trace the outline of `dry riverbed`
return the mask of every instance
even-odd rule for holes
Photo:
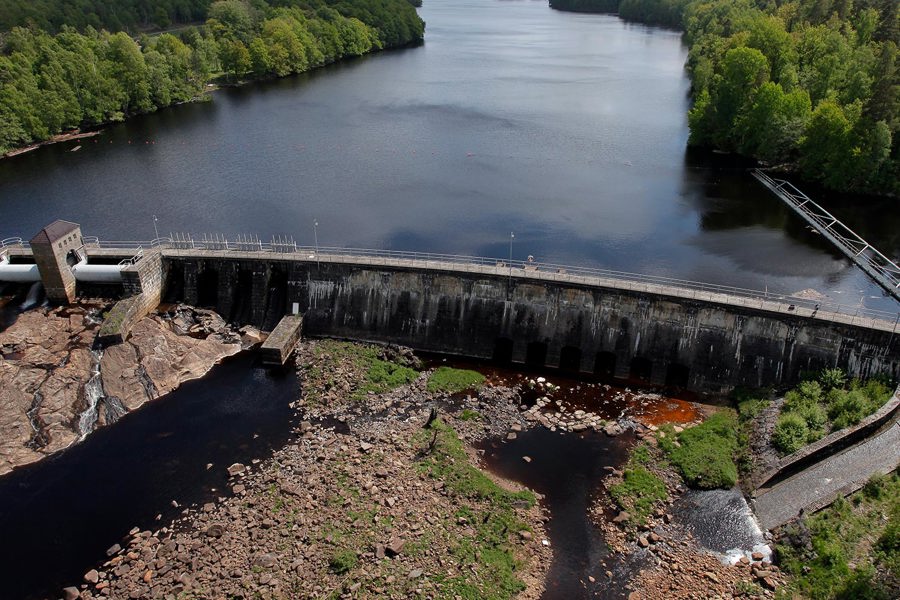
[[[474,440],[524,424],[512,389],[491,387],[451,405],[443,394],[427,392],[427,372],[389,392],[356,394],[366,377],[353,355],[329,356],[316,351],[316,343],[305,343],[299,358],[305,391],[296,405],[312,417],[300,425],[295,440],[258,465],[212,465],[232,473],[231,494],[214,503],[186,510],[180,519],[156,531],[134,531],[122,548],[110,548],[110,560],[97,570],[87,573],[81,587],[67,589],[68,597],[156,598],[177,597],[228,598],[369,598],[540,597],[552,554],[543,527],[545,517],[532,493],[478,471],[476,454],[471,450]],[[486,420],[468,418],[476,409]],[[316,391],[326,388],[329,403]]]
[[[296,358],[302,391],[294,406],[306,419],[296,428],[294,439],[270,458],[254,464],[208,465],[230,473],[229,491],[210,504],[185,508],[179,518],[155,530],[132,529],[128,537],[108,551],[109,559],[64,592],[67,600],[94,598],[525,598],[541,598],[554,555],[545,526],[550,517],[537,494],[481,471],[478,447],[485,440],[513,439],[531,426],[573,431],[564,435],[621,435],[624,428],[635,428],[639,442],[655,454],[656,426],[626,419],[606,423],[589,411],[565,408],[557,399],[554,410],[543,416],[521,402],[536,389],[488,382],[482,389],[453,395],[428,389],[431,374],[409,350],[322,341],[303,341]],[[671,507],[685,489],[671,467],[656,459],[647,464],[664,482],[663,494],[640,522],[623,516],[604,492],[623,480],[623,470],[610,468],[608,477],[600,483],[592,515],[611,550],[609,571],[599,570],[590,580],[608,580],[608,596],[647,599],[771,596],[784,578],[758,555],[729,566],[695,542]],[[660,398],[649,396],[634,400],[642,413]],[[555,389],[537,385],[538,399]]]

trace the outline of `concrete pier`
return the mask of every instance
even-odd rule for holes
[[[282,366],[287,361],[301,337],[303,320],[301,315],[290,315],[282,318],[278,324],[260,348],[261,360],[263,364],[273,366]]]

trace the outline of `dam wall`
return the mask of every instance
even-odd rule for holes
[[[185,302],[214,307],[228,319],[270,329],[295,307],[304,315],[304,334],[404,345],[420,350],[497,360],[501,362],[623,377],[683,387],[700,393],[719,394],[736,387],[792,384],[806,371],[839,366],[853,376],[867,377],[879,374],[900,378],[900,340],[894,323],[860,324],[833,320],[835,316],[777,303],[719,300],[715,294],[689,294],[660,285],[623,287],[612,281],[494,265],[430,265],[425,261],[382,261],[314,260],[286,256],[187,250],[163,251],[166,291],[181,290]]]

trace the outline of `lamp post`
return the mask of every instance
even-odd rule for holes
[[[319,250],[317,234],[318,221],[314,219],[314,234],[316,254],[317,269],[320,267]]]
[[[158,220],[156,215],[153,215],[153,220],[155,236],[155,243],[159,243],[159,237],[157,223]]]
[[[514,232],[510,232],[509,250],[508,273],[507,298],[509,299],[511,295],[511,279],[512,257],[512,253],[514,236]]]

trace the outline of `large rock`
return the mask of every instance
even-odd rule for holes
[[[91,351],[98,325],[96,321],[86,318],[89,308],[81,305],[60,308],[31,310],[20,315],[16,322],[0,334],[0,476],[18,465],[30,463],[77,442],[80,437],[79,420],[87,407],[84,389],[92,374],[95,358]],[[185,381],[203,376],[216,362],[241,350],[241,339],[216,313],[180,307],[178,317],[190,325],[192,335],[179,334],[168,320],[156,315],[142,319],[133,328],[131,338],[126,342],[106,349],[99,363],[104,395],[117,397],[129,412],[151,399],[172,391]],[[101,414],[97,425],[105,424]]]
[[[129,340],[106,351],[101,362],[101,371],[106,394],[119,397],[129,410],[133,410],[148,400],[169,393],[186,381],[202,377],[219,361],[240,351],[240,341],[228,339],[219,334],[213,334],[201,339],[178,333],[157,315],[140,320],[133,328]]]

